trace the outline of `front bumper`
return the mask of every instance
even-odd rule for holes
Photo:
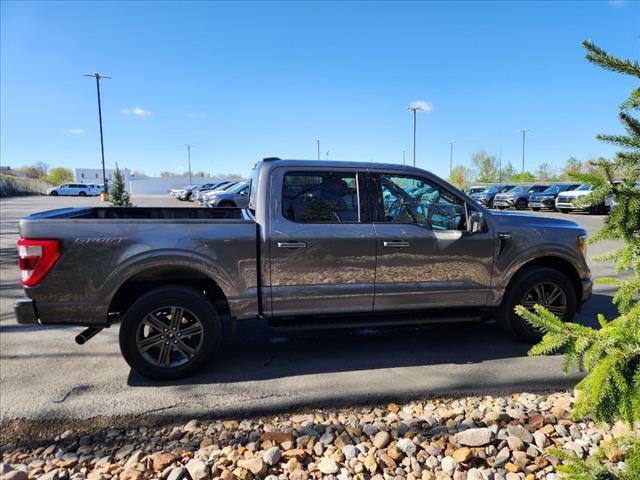
[[[507,199],[499,199],[495,198],[493,202],[494,206],[499,207],[511,207],[515,204],[514,199],[509,198]]]
[[[529,207],[536,208],[547,208],[554,209],[555,207],[555,200],[553,199],[550,199],[546,200],[530,200],[529,203]]]
[[[29,298],[21,298],[16,301],[14,305],[14,310],[16,317],[17,322],[20,324],[39,324],[34,300]]]

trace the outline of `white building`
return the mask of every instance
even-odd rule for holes
[[[95,184],[102,185],[103,183],[102,168],[75,168],[75,182],[85,184]],[[109,185],[111,183],[115,175],[115,169],[105,169],[106,179]],[[132,177],[129,169],[125,168],[120,170],[122,171],[126,185],[130,181]]]

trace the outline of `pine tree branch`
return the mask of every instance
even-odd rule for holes
[[[585,58],[590,62],[596,64],[608,70],[620,73],[631,75],[640,78],[640,65],[637,61],[633,61],[625,59],[620,59],[609,54],[589,40],[585,40],[583,43],[584,48],[588,50]]]

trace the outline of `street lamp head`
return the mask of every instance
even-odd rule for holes
[[[415,112],[418,111],[431,111],[433,108],[432,104],[428,102],[424,101],[414,101],[409,104],[407,108],[411,111]]]
[[[93,73],[83,74],[83,76],[89,77],[93,77],[99,79],[111,79],[111,76],[109,76],[103,75],[97,72]]]
[[[523,129],[519,130],[519,132],[524,133],[524,132],[528,132],[530,130],[528,129]]]

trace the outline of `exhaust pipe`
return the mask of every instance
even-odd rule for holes
[[[82,345],[92,338],[104,328],[93,327],[89,327],[80,333],[75,337],[76,344]]]

